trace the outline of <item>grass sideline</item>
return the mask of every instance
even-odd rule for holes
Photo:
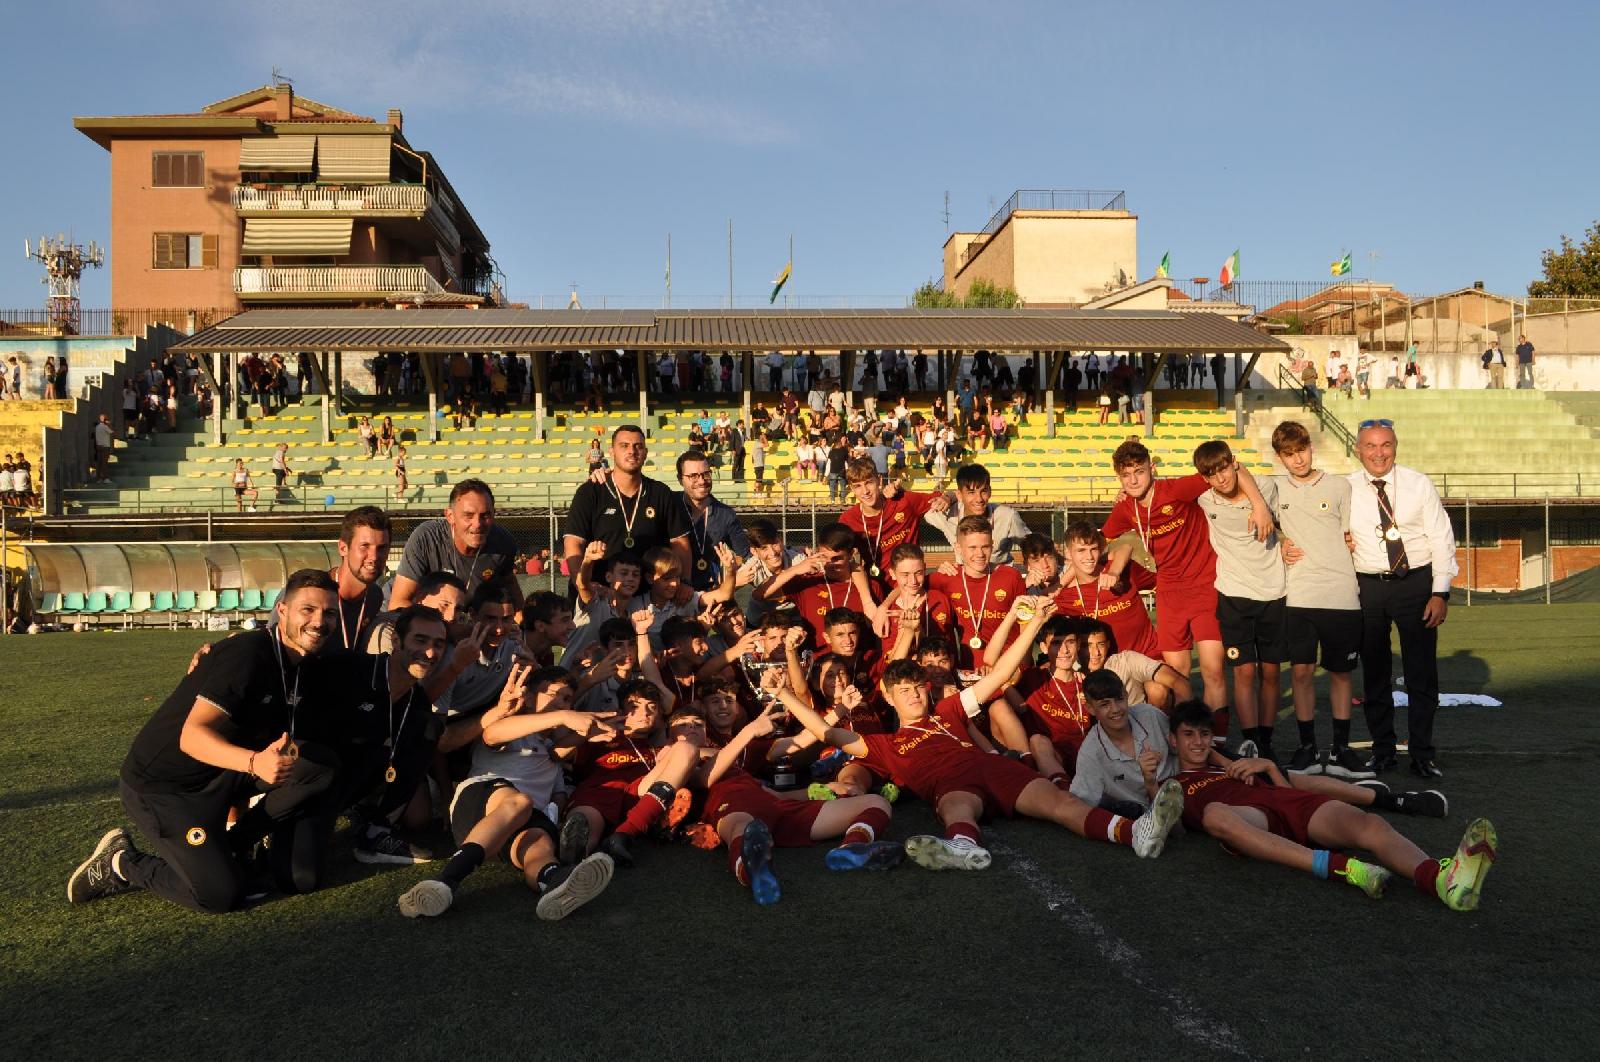
[[[123,821],[114,776],[134,732],[171,687],[203,633],[146,632],[5,638],[0,676],[0,854],[0,995],[12,1057],[442,1058],[522,1056],[583,1058],[1018,1057],[1272,1058],[1593,1057],[1600,1043],[1590,1019],[1592,964],[1586,945],[1600,919],[1588,784],[1600,755],[1600,725],[1583,709],[1592,699],[1600,605],[1452,608],[1440,649],[1443,690],[1497,695],[1505,708],[1442,708],[1436,728],[1451,817],[1394,820],[1432,854],[1447,854],[1470,817],[1489,815],[1501,833],[1503,858],[1476,913],[1452,914],[1399,882],[1382,902],[1287,870],[1230,859],[1205,837],[1179,837],[1155,863],[1038,823],[998,822],[989,832],[996,865],[986,873],[830,875],[818,849],[778,852],[783,902],[761,910],[731,880],[720,855],[654,848],[590,907],[561,924],[539,923],[520,880],[503,866],[476,873],[447,917],[411,923],[396,912],[395,898],[428,868],[366,868],[336,854],[333,887],[219,918],[194,915],[140,894],[70,908],[64,879],[104,830]],[[900,805],[892,834],[902,838],[933,825],[926,807]],[[1281,720],[1279,747],[1292,743],[1292,722]]]

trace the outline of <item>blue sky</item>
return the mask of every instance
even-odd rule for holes
[[[661,298],[667,234],[672,233],[674,303],[710,305],[728,290],[727,219],[734,219],[734,289],[741,303],[764,296],[795,238],[794,295],[897,303],[938,269],[947,190],[953,229],[976,229],[1015,188],[1122,188],[1139,219],[1139,273],[1147,277],[1167,250],[1176,276],[1215,275],[1226,254],[1240,247],[1245,280],[1320,278],[1342,250],[1353,251],[1357,272],[1424,293],[1484,280],[1491,289],[1519,293],[1537,272],[1539,251],[1600,218],[1593,62],[1600,12],[1595,4],[1128,4],[884,2],[763,4],[729,0],[458,0],[454,3],[281,0],[231,11],[214,4],[63,3],[12,5],[0,50],[5,89],[0,117],[9,162],[0,189],[0,307],[42,305],[40,274],[22,255],[22,239],[60,230],[105,242],[108,232],[108,156],[71,127],[72,116],[187,111],[266,82],[275,65],[309,98],[378,117],[399,106],[412,144],[434,152],[492,242],[513,298],[564,302],[573,281],[587,305]],[[109,303],[105,270],[85,281],[85,306]]]

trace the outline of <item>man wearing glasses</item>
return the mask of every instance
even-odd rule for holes
[[[1452,581],[1457,572],[1454,531],[1432,482],[1421,472],[1395,463],[1397,440],[1391,420],[1361,421],[1355,449],[1363,467],[1349,475],[1352,489],[1350,525],[1363,621],[1362,663],[1366,722],[1373,741],[1373,754],[1367,769],[1380,772],[1397,766],[1392,690],[1391,625],[1398,630],[1408,699],[1409,748],[1413,773],[1425,778],[1441,777],[1433,743],[1433,719],[1438,703],[1437,630],[1446,618]]]
[[[714,589],[721,583],[722,573],[715,546],[720,543],[725,544],[742,560],[750,556],[750,547],[745,531],[733,509],[713,496],[711,467],[707,456],[697,449],[682,454],[676,461],[677,476],[682,489],[675,498],[686,516],[690,532],[691,563],[688,570],[690,582],[694,589],[702,592]]]

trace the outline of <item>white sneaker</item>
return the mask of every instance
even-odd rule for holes
[[[992,856],[988,850],[975,844],[957,844],[947,839],[930,835],[920,835],[909,838],[905,846],[907,856],[919,865],[930,870],[954,869],[959,870],[980,870],[988,868],[992,862]]]
[[[1158,791],[1150,809],[1136,820],[1133,826],[1133,847],[1136,855],[1142,858],[1155,858],[1160,855],[1168,834],[1181,818],[1183,803],[1182,787],[1175,780],[1168,780]]]
[[[257,513],[257,508],[253,505],[249,506],[247,511],[251,513]]]
[[[437,880],[429,879],[420,882],[399,897],[398,905],[401,913],[408,918],[415,918],[419,916],[435,917],[447,911],[453,902],[453,891],[447,883]]]
[[[564,879],[541,896],[536,907],[537,916],[542,920],[553,921],[562,919],[602,893],[610,882],[614,871],[614,862],[608,854],[598,852],[589,856],[570,869]]]

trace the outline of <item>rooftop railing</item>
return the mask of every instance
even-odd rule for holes
[[[1116,190],[1084,190],[1044,189],[1040,190],[1017,190],[993,216],[981,231],[991,236],[1002,227],[1012,214],[1020,210],[1126,211],[1125,191]]]

